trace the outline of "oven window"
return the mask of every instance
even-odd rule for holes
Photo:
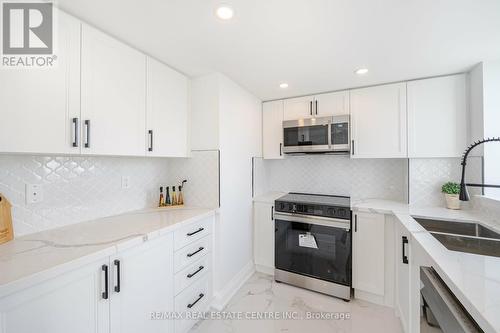
[[[340,228],[329,227],[281,220],[275,220],[275,268],[287,271],[345,285],[351,285],[351,236],[350,232]]]
[[[345,145],[349,144],[349,125],[346,121],[345,123],[336,123],[332,124],[332,130],[331,134],[332,138],[332,145]]]
[[[284,128],[284,146],[301,146],[324,145],[328,145],[328,125],[316,125],[314,126],[309,126],[288,128]]]

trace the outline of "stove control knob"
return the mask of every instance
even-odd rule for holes
[[[293,204],[292,207],[292,212],[296,212],[297,211],[297,207],[296,204]]]

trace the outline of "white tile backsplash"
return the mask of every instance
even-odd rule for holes
[[[281,160],[269,160],[255,159],[254,176],[255,191],[256,195],[269,191],[297,192],[342,195],[350,196],[355,199],[375,198],[404,201],[407,197],[407,159],[351,159],[347,156],[331,155],[304,155],[302,156],[289,156]]]
[[[185,178],[188,182],[184,186],[183,192],[185,204],[190,206],[207,207],[218,207],[219,203],[219,186],[218,181],[219,165],[219,158],[218,151],[214,150],[212,151],[193,151],[190,158],[183,158],[169,159],[169,173],[168,177],[170,184],[180,184]]]
[[[154,207],[157,202],[157,195],[160,184],[168,183],[168,159],[110,157],[71,157],[15,155],[0,155],[0,192],[4,194],[13,205],[12,212],[15,237],[47,229],[148,207]],[[25,195],[25,184],[40,184],[44,194],[43,201],[35,204],[26,204]],[[122,189],[121,176],[130,176],[130,188]]]
[[[445,200],[440,187],[445,183],[449,181],[460,183],[461,177],[461,162],[460,158],[435,158],[433,159],[409,159],[409,180],[410,188],[409,192],[410,204],[417,207],[436,206],[445,206]],[[470,157],[468,160],[466,179],[469,182],[482,183],[482,161],[480,157]],[[469,188],[470,195],[482,193],[479,189]],[[467,204],[463,204],[463,208],[467,208]]]

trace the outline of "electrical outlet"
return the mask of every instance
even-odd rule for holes
[[[37,184],[26,184],[25,189],[26,204],[33,204],[38,203],[43,201],[43,190],[41,185]]]
[[[121,185],[122,189],[126,189],[130,188],[130,177],[128,176],[122,176],[121,183]]]

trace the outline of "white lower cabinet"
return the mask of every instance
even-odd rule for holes
[[[410,277],[410,267],[411,249],[410,234],[401,223],[397,222],[395,225],[395,291],[395,309],[397,314],[400,318],[404,333],[405,332],[409,332],[410,327],[410,284],[411,286]]]
[[[7,333],[129,333],[141,332],[158,333],[186,332],[198,321],[192,314],[207,311],[212,299],[212,278],[211,235],[213,216],[191,223],[174,231],[131,248],[119,251],[114,255],[66,272],[40,283],[13,293],[0,299],[0,333]],[[174,235],[192,229],[199,230],[201,225],[206,231],[203,238],[194,238],[174,253]],[[173,315],[175,310],[181,317],[167,316]],[[180,260],[180,256],[188,257],[188,260]]]
[[[273,274],[274,268],[274,255],[275,251],[274,244],[275,229],[273,213],[274,213],[274,205],[269,203],[254,202],[254,262],[257,270],[269,274]]]
[[[364,294],[365,293],[373,295],[384,296],[385,290],[385,216],[380,214],[375,214],[358,212],[354,214],[352,249],[353,253],[352,268],[352,284],[356,294]]]
[[[172,312],[174,308],[173,299],[174,292],[173,281],[173,240],[172,233],[125,251],[111,257],[110,264],[110,298],[111,333],[159,332],[173,332],[173,323],[169,320],[151,320],[151,313],[162,312],[160,313]]]
[[[0,299],[0,333],[65,333],[69,332],[76,333],[104,333],[109,331],[109,320],[110,304],[109,300],[103,298],[104,286],[104,273],[103,268],[109,268],[109,260],[106,259],[72,270],[35,286],[23,290]]]

